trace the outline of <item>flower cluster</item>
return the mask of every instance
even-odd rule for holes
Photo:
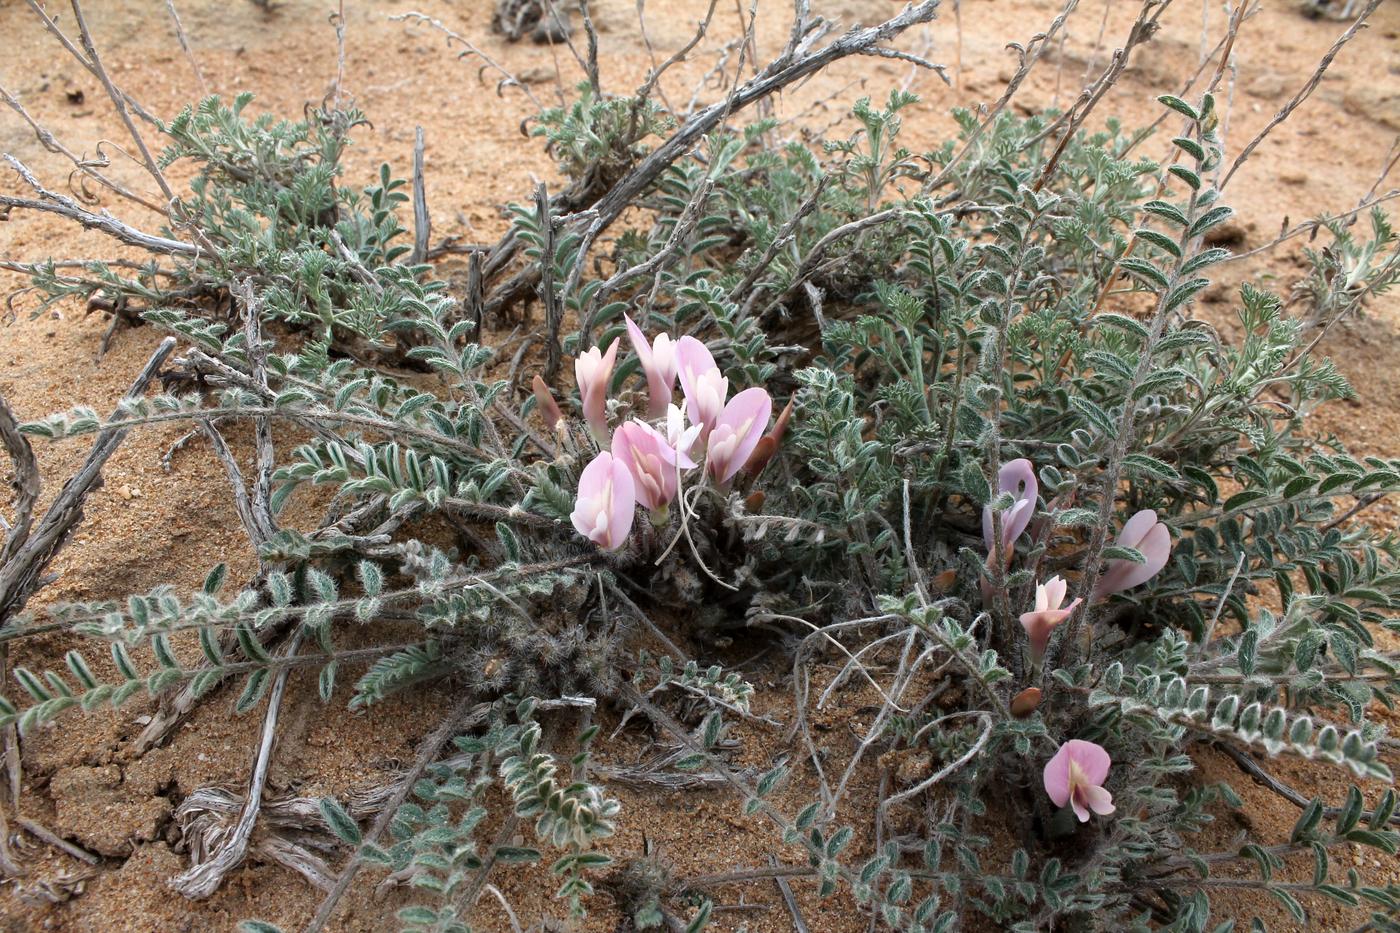
[[[1094,743],[1077,739],[1066,742],[1045,766],[1043,776],[1045,790],[1057,807],[1070,806],[1081,823],[1087,821],[1091,811],[1103,816],[1114,813],[1111,794],[1103,787],[1112,762],[1106,750]],[[1169,530],[1153,509],[1136,512],[1123,526],[1115,543],[1118,550],[1135,550],[1142,560],[1118,556],[1108,561],[1088,598],[1089,605],[1147,582],[1166,566],[1172,544]],[[1004,464],[998,472],[997,496],[1010,495],[1011,505],[998,513],[989,504],[983,510],[983,533],[989,568],[999,564],[1002,571],[1010,566],[1017,540],[1030,527],[1036,508],[1039,487],[1032,463],[1022,457]],[[1054,630],[1073,615],[1086,600],[1082,595],[1065,604],[1070,584],[1058,574],[1036,585],[1034,608],[1018,616],[1027,637],[1033,669],[1039,670]],[[1019,717],[1030,715],[1040,704],[1043,691],[1033,686],[1022,691],[1012,701],[1012,712]]]
[[[665,525],[686,473],[704,464],[704,476],[720,491],[727,491],[742,471],[756,477],[778,449],[790,410],[782,412],[771,432],[772,398],[761,386],[747,389],[729,398],[729,384],[706,345],[690,335],[674,340],[664,332],[650,342],[635,322],[625,317],[628,336],[646,378],[648,394],[646,419],[633,417],[613,430],[609,430],[607,396],[621,338],[614,339],[605,351],[595,347],[579,355],[574,366],[585,422],[601,450],[581,474],[572,521],[578,532],[608,550],[622,546],[631,530],[636,504],[646,508],[654,525]],[[536,380],[535,391],[548,426],[555,430],[563,416],[541,380]],[[673,403],[676,380],[682,388],[683,407]]]
[[[1142,558],[1141,562],[1126,558],[1115,558],[1108,561],[1088,601],[1092,603],[1147,582],[1165,567],[1172,545],[1169,530],[1159,519],[1154,510],[1137,511],[1124,525],[1116,541],[1117,548],[1135,550]],[[983,510],[983,533],[990,567],[999,553],[1003,569],[1010,565],[1017,539],[1028,529],[1036,508],[1038,485],[1033,466],[1028,459],[1020,458],[1003,464],[998,473],[998,495],[1010,495],[1013,503],[998,516],[990,504]],[[1020,614],[1020,621],[1028,637],[1032,662],[1038,666],[1043,658],[1054,630],[1071,616],[1085,600],[1082,596],[1064,606],[1069,584],[1057,575],[1037,585],[1034,609]],[[999,543],[994,528],[998,523],[1001,530]]]

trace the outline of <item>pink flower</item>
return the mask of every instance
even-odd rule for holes
[[[612,374],[620,340],[615,339],[604,354],[596,346],[581,354],[575,361],[575,375],[582,401],[582,405],[585,419],[598,442],[606,445],[608,433],[606,411],[607,390]]]
[[[1009,563],[1014,543],[1028,525],[1034,513],[1038,491],[1038,485],[1033,467],[1028,459],[1018,458],[1003,465],[999,470],[997,495],[1010,492],[1014,498],[1013,506],[1001,513],[1000,517],[1003,557]],[[983,510],[983,533],[989,559],[995,554],[993,534],[993,510],[989,504]]]
[[[687,412],[691,422],[701,426],[701,439],[706,438],[716,425],[724,409],[728,388],[728,381],[720,372],[708,348],[698,340],[687,335],[681,337],[677,343],[678,374],[687,404]]]
[[[648,418],[658,418],[665,414],[672,397],[678,366],[676,347],[669,334],[660,333],[650,345],[640,327],[628,316],[624,314],[629,338],[638,357],[648,382],[649,403]]]
[[[678,493],[679,469],[693,468],[697,464],[686,455],[675,450],[661,434],[644,422],[633,420],[619,427],[613,436],[611,449],[614,457],[626,467],[634,481],[636,501],[651,512],[661,515]]]
[[[1144,563],[1137,564],[1125,559],[1110,560],[1095,587],[1091,599],[1096,601],[1112,594],[1133,588],[1149,580],[1164,568],[1171,553],[1172,543],[1168,528],[1159,521],[1156,512],[1150,509],[1137,512],[1124,525],[1117,539],[1117,545],[1136,549],[1144,556]]]
[[[575,507],[571,515],[573,525],[580,533],[605,549],[614,550],[625,542],[633,521],[635,509],[635,483],[628,469],[621,461],[604,450],[581,473]]]
[[[1020,615],[1020,621],[1029,637],[1033,661],[1039,662],[1043,657],[1053,630],[1070,616],[1083,600],[1077,597],[1068,607],[1060,608],[1067,593],[1067,583],[1057,575],[1042,584],[1037,584],[1035,610]]]
[[[1112,763],[1107,751],[1096,743],[1079,740],[1070,740],[1064,744],[1044,768],[1043,777],[1045,790],[1057,807],[1071,806],[1080,822],[1088,822],[1090,811],[1106,817],[1115,812],[1111,794],[1102,787]]]
[[[765,389],[754,387],[739,393],[724,408],[710,434],[707,452],[708,470],[719,485],[726,486],[746,463],[765,432],[772,410],[771,398]]]

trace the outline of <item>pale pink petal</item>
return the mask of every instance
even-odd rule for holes
[[[1093,599],[1098,600],[1128,588],[1124,582],[1127,578],[1129,571],[1135,566],[1131,562],[1120,560],[1114,560],[1109,562],[1094,588]]]
[[[610,382],[620,341],[615,338],[606,352],[600,355],[596,347],[580,355],[575,364],[575,371],[585,419],[600,444],[607,442],[606,404],[608,387]]]
[[[661,377],[669,391],[676,381],[678,360],[676,354],[676,347],[669,334],[663,332],[657,335],[652,344],[652,361],[654,367]]]
[[[638,356],[644,370],[649,370],[652,365],[652,350],[651,345],[640,328],[628,315],[624,314],[624,319],[630,342]]]
[[[1046,766],[1044,772],[1044,782],[1047,793],[1057,806],[1069,805],[1080,822],[1088,822],[1091,809],[1103,816],[1114,812],[1111,795],[1102,787],[1111,765],[1111,760],[1105,749],[1095,743],[1081,740],[1070,740],[1064,744]]]
[[[688,399],[692,397],[694,388],[694,380],[702,373],[717,367],[711,353],[702,342],[686,334],[680,338],[676,345],[677,368],[683,391]]]
[[[1140,544],[1139,549],[1146,561],[1142,566],[1148,572],[1143,582],[1160,572],[1167,565],[1172,549],[1172,545],[1169,528],[1164,524],[1159,522],[1147,534]]]
[[[1151,510],[1142,510],[1130,518],[1119,535],[1118,544],[1134,548],[1144,555],[1144,563],[1136,564],[1126,560],[1116,559],[1109,562],[1094,591],[1094,599],[1100,598],[1138,586],[1152,578],[1165,567],[1171,552],[1170,532],[1166,525],[1159,522],[1156,513]]]
[[[733,430],[738,439],[725,470],[726,475],[719,477],[720,482],[727,482],[745,464],[765,432],[772,412],[772,401],[767,391],[760,387],[753,387],[738,394],[726,405],[716,426],[726,426]]]
[[[676,377],[676,358],[669,336],[663,333],[657,337],[655,343],[649,343],[639,326],[628,316],[624,314],[629,339],[637,354],[648,383],[649,403],[648,416],[655,418],[664,415],[670,402]]]
[[[592,517],[582,510],[583,500],[576,501],[575,509],[571,514],[571,520],[573,525],[580,535],[591,539],[593,532],[593,522]]]
[[[1033,517],[1038,491],[1038,485],[1032,464],[1026,458],[1018,458],[1003,465],[998,472],[997,495],[1008,493],[1014,497],[1014,504],[1002,514],[1000,520],[1002,531],[1002,548],[1008,559],[1013,545],[1026,528]],[[994,553],[993,540],[993,519],[991,506],[986,506],[983,511],[983,536],[989,555]]]
[[[1080,790],[1085,802],[1094,813],[1106,816],[1115,812],[1115,808],[1112,802],[1112,795],[1101,786],[1085,785]]]
[[[671,448],[675,464],[682,469],[693,469],[698,465],[687,452],[699,433],[699,426],[691,426],[682,436],[682,448]]]
[[[693,421],[701,426],[702,438],[715,428],[723,411],[728,392],[728,380],[716,368],[697,374],[694,380],[694,394],[686,400]]]
[[[601,452],[585,467],[580,476],[578,494],[578,498],[595,498],[606,489],[611,473],[613,457],[608,452]]]
[[[591,382],[601,356],[600,352],[594,347],[576,357],[574,366],[575,370],[576,381],[582,393],[584,385]]]
[[[701,426],[701,437],[705,438],[714,427],[723,410],[728,389],[728,381],[719,371],[709,350],[698,340],[687,335],[680,338],[675,349],[678,371],[690,421]]]
[[[1005,514],[1003,524],[1004,536],[1007,546],[1014,544],[1029,523],[1034,511],[1034,500],[1020,499]]]
[[[608,504],[608,549],[619,548],[625,541],[630,530],[635,513],[635,484],[626,466],[618,461],[613,461],[611,475],[613,484],[611,500]]]
[[[1065,806],[1070,800],[1070,778],[1069,774],[1070,754],[1067,746],[1062,746],[1046,765],[1043,771],[1043,785],[1050,799],[1059,807]]]
[[[631,526],[635,508],[633,480],[625,465],[604,450],[581,473],[575,507],[571,515],[572,524],[579,533],[607,549],[615,549],[624,543]]]
[[[668,404],[666,413],[666,432],[665,439],[668,447],[674,452],[675,462],[683,469],[690,469],[698,466],[689,453],[698,437],[701,429],[699,425],[687,426],[684,411],[674,404]]]
[[[1158,523],[1158,518],[1156,512],[1150,509],[1144,509],[1134,514],[1124,525],[1117,539],[1118,545],[1140,549],[1139,544],[1150,529]]]
[[[1061,619],[1055,619],[1052,611],[1039,611],[1020,614],[1019,618],[1030,642],[1033,658],[1038,660],[1043,657],[1054,629]]]
[[[1069,756],[1078,766],[1086,780],[1093,785],[1101,785],[1106,779],[1111,766],[1111,759],[1106,750],[1096,743],[1075,739],[1066,742],[1061,751],[1067,751]]]
[[[1000,491],[1012,493],[1016,497],[1019,509],[1014,507],[1009,517],[1003,521],[1003,530],[1007,541],[1014,542],[1023,532],[1032,518],[1038,492],[1038,486],[1033,466],[1026,458],[1018,458],[1003,465],[998,474],[998,484]]]
[[[612,473],[613,457],[606,452],[602,452],[584,468],[580,476],[575,508],[570,517],[574,526],[585,537],[592,537],[595,529],[595,521],[598,511],[595,503],[606,491]]]
[[[603,356],[603,368],[610,373],[614,367],[620,343],[620,338],[615,338],[606,351]]]
[[[548,429],[553,432],[563,419],[562,412],[547,385],[539,375],[534,375],[532,382],[532,389],[537,402],[537,406]]]
[[[612,449],[614,456],[628,468],[635,485],[635,496],[638,503],[652,511],[663,509],[674,499],[678,491],[677,456],[665,437],[645,422],[634,420],[619,427],[613,436]]]
[[[627,467],[629,473],[634,479],[634,495],[640,505],[649,509],[657,507],[653,497],[648,494],[649,486],[638,462],[644,456],[634,448],[641,442],[632,436],[637,430],[634,422],[628,422],[618,427],[613,433],[610,449],[615,459]]]
[[[1037,608],[1044,608],[1059,609],[1067,592],[1067,582],[1058,575],[1051,578],[1044,584],[1043,589],[1046,602],[1046,607],[1039,606],[1040,588],[1038,588],[1037,601]]]

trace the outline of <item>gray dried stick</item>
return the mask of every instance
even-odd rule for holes
[[[855,55],[880,54],[874,50],[913,26],[932,21],[939,5],[938,0],[927,0],[876,26],[853,29],[820,49],[811,48],[826,32],[822,21],[810,19],[800,10],[794,23],[792,40],[782,54],[748,81],[734,89],[733,93],[690,116],[666,141],[655,148],[585,210],[579,210],[574,219],[587,222],[575,268],[581,268],[590,244],[622,214],[666,169],[729,116],[821,70],[841,59]],[[486,297],[482,310],[489,315],[498,314],[534,290],[542,272],[536,263],[498,284]],[[518,251],[520,243],[509,233],[492,251],[488,264],[487,274],[501,270]],[[582,333],[585,343],[590,335]]]
[[[99,484],[102,468],[124,439],[128,429],[121,425],[122,414],[119,409],[110,420],[110,426],[99,434],[87,459],[77,473],[67,481],[45,514],[22,544],[10,553],[7,543],[5,562],[0,567],[0,623],[19,611],[32,593],[42,585],[42,572],[66,542],[73,528],[83,517],[83,506],[87,496]],[[127,399],[140,397],[174,348],[177,340],[173,337],[167,337],[161,343],[126,393]]]
[[[197,861],[190,869],[169,881],[171,889],[189,898],[200,899],[212,895],[229,872],[243,862],[248,852],[250,838],[260,810],[274,743],[278,719],[288,677],[292,669],[289,664],[278,671],[271,689],[258,747],[243,808],[233,829],[219,848],[206,861]],[[283,657],[292,658],[298,653],[304,632],[303,628],[292,639]]]

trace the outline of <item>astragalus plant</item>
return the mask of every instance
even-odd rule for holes
[[[897,931],[953,930],[978,915],[1002,929],[1229,929],[1210,895],[1220,887],[1267,890],[1300,921],[1317,897],[1370,908],[1377,928],[1392,929],[1400,892],[1332,865],[1333,851],[1355,844],[1396,852],[1395,801],[1371,705],[1394,697],[1397,656],[1376,645],[1400,591],[1397,540],[1366,525],[1364,509],[1400,489],[1400,462],[1356,457],[1308,428],[1309,412],[1352,391],[1277,297],[1245,285],[1233,299],[1240,340],[1231,342],[1195,313],[1195,300],[1231,253],[1207,242],[1232,213],[1219,192],[1218,100],[1163,97],[1162,161],[1127,155],[1142,139],[1060,115],[958,114],[959,135],[924,154],[899,144],[913,95],[857,103],[845,138],[804,144],[771,119],[745,124],[745,107],[845,55],[868,54],[935,11],[931,2],[836,38],[800,4],[788,48],[713,105],[670,114],[649,96],[604,94],[594,68],[576,103],[538,120],[565,182],[513,205],[510,234],[473,254],[462,294],[435,275],[421,202],[411,248],[403,212],[424,186],[385,170],[364,187],[342,177],[340,158],[362,116],[329,106],[296,123],[249,117],[248,101],[209,99],[154,131],[167,141],[161,165],[188,162],[195,181],[168,205],[169,229],[146,235],[45,189],[5,204],[66,214],[153,252],[148,263],[32,267],[37,288],[118,308],[176,337],[158,356],[166,391],[128,396],[110,416],[82,408],[30,422],[4,437],[22,470],[30,439],[113,438],[147,423],[188,423],[218,455],[261,570],[242,582],[213,567],[202,593],[152,592],[24,616],[7,589],[5,641],[59,626],[93,641],[52,672],[19,668],[4,720],[30,731],[74,709],[160,696],[135,753],[166,739],[198,702],[227,695],[240,712],[264,705],[264,738],[245,799],[197,791],[180,808],[193,865],[174,887],[204,897],[249,854],[286,861],[331,891],[311,927],[321,928],[362,866],[421,889],[399,918],[409,930],[469,930],[492,874],[545,858],[569,919],[598,909],[600,878],[636,928],[702,928],[714,915],[704,879],[675,878],[662,861],[608,841],[629,814],[608,790],[609,779],[730,795],[805,859],[775,868],[715,863],[708,885],[790,877]],[[264,804],[264,781],[288,672],[316,667],[323,701],[366,705],[402,690],[435,691],[453,699],[406,773],[362,796]],[[1193,753],[1218,748],[1300,807],[1291,839],[1210,851],[1195,840],[1237,793],[1194,777]],[[717,665],[720,647],[740,638],[790,662],[791,701],[766,769],[734,763],[755,694],[747,668]],[[1356,783],[1339,809],[1303,797],[1267,772],[1269,757],[1315,758]],[[848,746],[819,748],[809,723],[815,708],[846,702],[873,706]],[[599,727],[649,730],[665,753],[643,770],[608,760]],[[317,528],[291,528],[283,508],[316,487],[331,507]],[[6,541],[4,577],[43,520],[24,514]],[[223,435],[236,422],[253,425],[253,448],[240,460]],[[489,345],[505,321],[523,323],[529,347]],[[368,647],[343,648],[347,631],[370,624],[385,637]],[[258,818],[282,844],[249,848]],[[95,673],[92,652],[110,652],[116,677]]]

